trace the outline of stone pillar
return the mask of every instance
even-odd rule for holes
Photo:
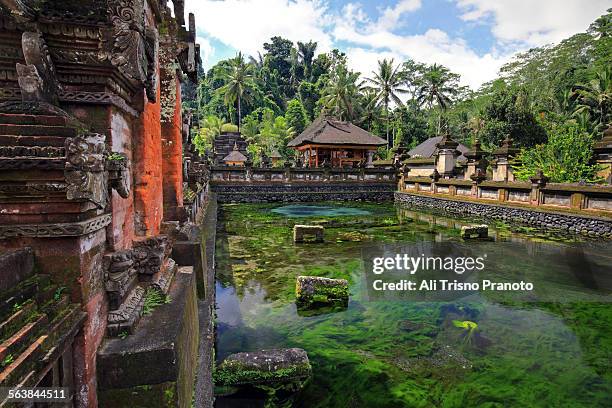
[[[480,197],[479,185],[482,181],[486,180],[486,174],[482,169],[478,168],[475,173],[471,175],[472,185],[472,192],[471,190],[472,195],[476,197]]]
[[[470,179],[472,175],[476,173],[477,169],[482,169],[485,173],[488,163],[485,157],[485,152],[481,149],[481,145],[480,140],[476,139],[472,147],[465,155],[468,160],[467,164],[467,168],[464,175],[464,179]]]
[[[373,162],[373,154],[374,152],[370,150],[368,150],[367,153],[367,159],[366,168],[372,168],[374,167]]]
[[[436,171],[444,178],[450,178],[454,177],[454,171],[456,162],[456,158],[461,154],[457,149],[458,143],[451,138],[448,133],[443,136],[442,140],[435,146],[439,149],[438,150],[436,161]]]
[[[498,181],[511,182],[516,180],[513,174],[511,163],[512,158],[518,153],[519,149],[512,147],[513,140],[508,135],[502,143],[501,147],[493,152],[495,159],[493,163],[493,181]]]
[[[531,177],[530,180],[532,184],[532,188],[530,198],[530,204],[538,206],[542,203],[542,195],[541,188],[545,186],[549,178],[543,174],[542,170],[538,170],[535,176]]]
[[[607,184],[612,184],[612,125],[609,125],[607,129],[604,132],[603,139],[599,142],[595,144],[594,149],[594,153],[597,163],[601,165],[602,169],[598,172],[598,176],[604,178]]]

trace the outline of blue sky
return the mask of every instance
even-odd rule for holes
[[[374,1],[310,0],[186,0],[186,9],[196,14],[198,37],[206,69],[220,60],[234,55],[239,50],[248,55],[263,52],[262,44],[274,35],[280,35],[293,41],[318,41],[320,53],[336,47],[347,53],[352,68],[367,75],[375,68],[377,59],[394,58],[397,63],[409,59],[427,63],[442,63],[461,75],[463,83],[474,88],[495,77],[501,65],[510,60],[515,53],[536,46],[557,42],[587,28],[590,23],[612,6],[612,0],[396,0]]]

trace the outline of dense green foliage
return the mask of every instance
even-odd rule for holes
[[[612,14],[610,10],[592,24],[586,32],[577,34],[559,43],[531,49],[515,56],[512,61],[502,67],[496,80],[486,83],[476,91],[460,86],[460,76],[439,64],[427,65],[411,60],[400,63],[389,60],[381,60],[375,72],[362,73],[351,71],[345,54],[338,50],[317,55],[317,42],[293,42],[277,36],[263,45],[264,52],[246,63],[242,55],[218,63],[207,71],[198,87],[196,104],[201,118],[209,118],[213,115],[225,121],[241,125],[243,132],[253,138],[258,134],[259,146],[252,149],[263,151],[273,146],[291,158],[291,153],[281,145],[277,132],[259,131],[271,128],[270,122],[278,122],[276,128],[291,129],[296,136],[316,117],[323,114],[350,121],[388,140],[389,149],[414,146],[427,138],[448,131],[458,141],[469,145],[478,137],[486,150],[493,150],[508,135],[512,136],[517,146],[526,148],[545,143],[556,129],[564,129],[567,121],[577,124],[596,141],[612,119],[612,72]],[[199,130],[205,140],[212,140],[217,133]],[[205,150],[209,143],[198,143],[200,150]],[[393,154],[388,151],[380,151],[385,158]],[[535,167],[526,162],[525,172]],[[535,154],[522,156],[528,162]],[[263,140],[271,134],[274,141]],[[578,168],[571,171],[576,174],[582,171]],[[260,123],[265,115],[268,123]]]
[[[567,123],[552,129],[547,143],[538,145],[531,149],[524,149],[517,157],[518,163],[515,167],[515,174],[519,180],[528,180],[539,168],[553,182],[591,182],[598,181],[596,175],[599,166],[592,164],[592,137],[577,124]]]

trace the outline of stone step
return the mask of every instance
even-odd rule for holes
[[[26,324],[18,331],[0,345],[0,361],[5,361],[6,358],[10,356],[16,356],[30,344],[33,337],[40,333],[44,327],[48,324],[48,317],[46,314],[42,314],[33,321]]]
[[[9,337],[16,332],[18,328],[23,326],[27,321],[35,310],[37,305],[33,302],[28,302],[21,307],[17,310],[5,320],[0,323],[0,339],[5,339]]]
[[[0,146],[43,146],[64,147],[66,142],[66,136],[30,136],[8,135],[2,134],[0,131]]]
[[[27,157],[48,158],[65,157],[66,155],[65,147],[34,146],[0,146],[0,157]]]
[[[39,371],[41,365],[48,365],[58,357],[65,344],[66,340],[74,336],[80,328],[86,317],[85,313],[81,311],[79,306],[75,304],[66,309],[62,310],[55,319],[45,326],[44,334],[34,340],[10,365],[6,366],[0,374],[0,386],[12,385],[21,383],[25,386],[33,386],[39,382],[40,378],[31,376],[32,370]]]
[[[42,346],[47,338],[47,335],[43,335],[38,338],[10,364],[4,368],[2,372],[0,372],[0,386],[6,386],[17,383],[22,376],[28,371],[26,367],[36,363],[43,354]]]
[[[110,311],[108,314],[107,334],[111,337],[117,337],[123,334],[133,334],[136,326],[142,315],[146,290],[140,286],[136,286],[131,292],[121,306],[116,310]]]
[[[164,294],[167,294],[173,279],[176,274],[178,267],[176,263],[172,258],[168,258],[164,267],[157,273],[153,277],[151,284],[152,287]]]
[[[67,126],[68,123],[67,118],[61,116],[43,115],[14,114],[0,113],[0,124],[34,125],[59,126]]]
[[[32,125],[10,124],[0,124],[0,134],[5,135],[32,136],[56,136],[73,137],[77,135],[77,129],[71,127],[61,126]]]

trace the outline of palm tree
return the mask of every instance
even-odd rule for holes
[[[312,62],[313,62],[317,46],[317,42],[309,41],[308,43],[304,43],[297,41],[298,51],[298,56],[300,60],[304,67],[304,76],[307,80],[311,81],[311,76]]]
[[[359,91],[357,84],[359,73],[349,71],[345,66],[341,65],[335,69],[326,85],[322,91],[321,103],[323,108],[321,113],[334,115],[341,120],[353,120],[355,117],[355,110],[354,101],[357,99]]]
[[[258,70],[262,68],[264,64],[264,60],[262,55],[259,51],[256,59],[254,56],[249,56],[249,63],[254,66],[254,68]]]
[[[434,64],[427,68],[422,78],[423,83],[419,89],[417,100],[421,106],[426,104],[430,109],[436,104],[441,111],[438,120],[438,133],[440,133],[442,112],[446,110],[448,106],[452,103],[451,96],[455,95],[457,91],[454,87],[449,85],[453,80],[452,75],[448,69],[438,64]]]
[[[596,73],[596,78],[590,81],[586,84],[578,85],[574,86],[572,96],[577,100],[577,105],[574,114],[575,116],[586,112],[592,119],[596,121],[595,130],[600,131],[609,123],[612,106],[612,73],[609,68]]]
[[[379,118],[379,108],[376,103],[377,97],[377,92],[372,89],[364,89],[364,91],[361,95],[361,99],[360,122],[361,126],[367,126],[368,131],[371,131],[373,122]]]
[[[224,95],[224,102],[229,105],[233,105],[237,100],[238,118],[238,129],[240,132],[241,118],[241,104],[243,99],[249,99],[256,86],[254,80],[253,65],[246,63],[243,55],[240,51],[235,58],[230,61],[230,65],[228,69],[224,74],[225,84],[217,90]]]
[[[376,104],[384,106],[387,125],[386,128],[386,135],[388,146],[390,142],[389,135],[389,125],[390,121],[389,106],[391,102],[402,107],[403,103],[398,95],[409,92],[403,87],[405,82],[402,70],[400,65],[394,67],[394,59],[378,61],[378,72],[372,71],[373,77],[365,79],[365,82],[371,85],[369,88],[374,89],[377,93],[375,100]]]

